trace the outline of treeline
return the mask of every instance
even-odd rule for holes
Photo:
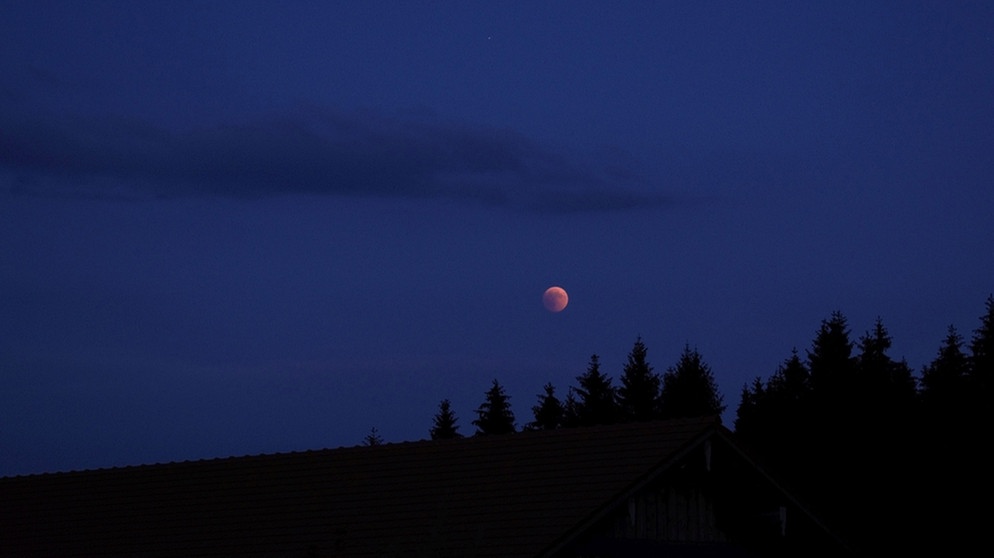
[[[564,400],[557,397],[554,385],[547,382],[532,409],[533,420],[524,425],[523,430],[542,430],[612,424],[624,422],[721,414],[726,408],[710,368],[697,350],[686,345],[677,363],[660,376],[648,362],[646,346],[639,336],[628,356],[617,386],[612,377],[601,371],[599,356],[593,353],[585,372],[577,377],[577,385],[570,386]],[[509,434],[517,431],[516,419],[503,386],[495,378],[471,424],[476,428],[475,435]],[[450,400],[441,400],[430,432],[432,439],[461,437]]]
[[[822,321],[804,357],[795,349],[766,379],[759,377],[743,387],[734,425],[734,434],[770,472],[867,555],[887,555],[902,551],[958,552],[980,542],[986,531],[991,481],[988,445],[994,413],[990,383],[994,375],[994,295],[968,341],[951,325],[933,360],[916,373],[907,362],[888,355],[893,342],[881,319],[854,341],[846,317],[839,311]],[[596,353],[561,400],[551,382],[545,385],[523,430],[555,429],[644,420],[721,414],[725,408],[711,370],[698,351],[686,346],[677,363],[660,375],[649,365],[645,343],[637,338],[617,383],[602,371]],[[472,421],[476,436],[517,432],[515,416],[503,387],[495,379]],[[460,437],[458,421],[448,400],[442,400],[430,431],[432,439]]]
[[[989,512],[979,511],[989,505],[991,460],[987,446],[991,435],[992,415],[991,381],[994,373],[994,297],[987,298],[985,313],[968,341],[951,325],[933,360],[915,374],[905,360],[894,360],[888,353],[893,341],[879,318],[871,329],[854,342],[845,316],[837,312],[822,323],[804,360],[795,350],[766,381],[759,378],[743,388],[735,422],[735,435],[761,457],[768,468],[849,534],[856,545],[870,555],[887,555],[902,551],[932,551],[944,554],[965,549],[982,540]]]

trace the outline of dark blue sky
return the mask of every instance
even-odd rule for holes
[[[635,339],[641,335],[657,373],[673,365],[686,344],[699,350],[716,375],[732,423],[742,384],[771,374],[795,347],[804,355],[821,321],[837,310],[848,316],[854,341],[880,317],[895,339],[891,354],[918,370],[933,358],[949,324],[970,336],[994,287],[994,7],[988,2],[500,2],[12,2],[0,8],[0,475],[17,474],[354,445],[375,426],[387,442],[426,438],[440,399],[450,398],[465,434],[493,378],[504,383],[521,426],[547,381],[563,396],[595,352],[615,380]],[[567,288],[571,304],[559,315],[544,310],[540,295],[553,283]]]

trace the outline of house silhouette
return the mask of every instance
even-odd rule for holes
[[[118,556],[141,557],[202,556],[470,557],[747,556],[847,556],[846,544],[742,450],[719,419],[712,417],[390,444],[3,478],[0,482],[0,556]]]

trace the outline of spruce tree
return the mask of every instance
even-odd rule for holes
[[[512,433],[516,431],[515,420],[509,401],[509,397],[505,393],[503,388],[495,378],[492,385],[485,395],[485,400],[476,411],[478,418],[472,422],[477,428],[476,435],[487,435]]]
[[[971,375],[972,358],[965,353],[963,338],[951,324],[935,359],[922,370],[921,379],[922,427],[919,435],[922,452],[917,460],[921,468],[920,476],[929,482],[920,483],[921,488],[916,496],[919,503],[921,532],[939,537],[933,541],[944,546],[951,537],[960,541],[973,540],[980,544],[976,533],[984,533],[983,519],[974,520],[969,513],[950,513],[949,510],[967,510],[976,505],[977,496],[990,481],[988,446],[977,441],[989,436],[990,432],[977,419],[989,415],[988,402],[976,399]]]
[[[794,348],[791,354],[777,369],[769,379],[761,403],[764,428],[767,432],[771,446],[793,445],[795,437],[799,435],[809,419],[808,412],[808,403],[810,399],[810,374]]]
[[[743,439],[756,448],[767,461],[770,467],[784,476],[804,468],[797,465],[804,462],[806,435],[805,431],[808,420],[808,404],[810,393],[810,380],[808,371],[795,348],[789,357],[780,365],[764,385],[757,379],[754,383],[751,396],[752,409],[750,421],[745,424],[750,427],[742,432]],[[736,434],[740,432],[736,422]]]
[[[563,405],[555,395],[555,389],[552,383],[547,383],[544,387],[544,394],[539,395],[539,401],[538,405],[532,407],[533,414],[535,420],[525,427],[530,430],[549,430],[556,429],[562,426],[564,415],[564,410]]]
[[[890,375],[892,362],[887,353],[892,344],[892,339],[884,327],[881,319],[878,317],[875,323],[873,332],[868,332],[859,339],[860,352],[857,358],[857,365],[862,386],[862,392],[873,398],[881,397],[887,390]]]
[[[439,405],[439,410],[434,417],[433,426],[430,430],[431,439],[435,440],[442,439],[449,439],[463,437],[458,432],[457,419],[451,408],[451,402],[447,399],[443,399]]]
[[[765,431],[762,415],[764,410],[765,388],[760,377],[755,377],[751,385],[747,383],[743,385],[740,395],[740,401],[736,411],[736,418],[734,424],[735,433],[741,440],[746,440],[752,445],[758,445],[759,440]]]
[[[719,392],[711,370],[697,350],[686,344],[684,350],[675,366],[668,369],[663,376],[660,403],[661,414],[665,418],[684,418],[704,416],[719,415],[724,411],[723,398]]]
[[[859,339],[860,352],[856,360],[860,387],[858,391],[862,396],[859,409],[864,415],[863,419],[876,421],[883,428],[905,425],[910,421],[916,395],[916,385],[910,368],[905,361],[895,362],[887,353],[892,344],[892,339],[878,316],[872,332],[868,332]]]
[[[968,371],[969,361],[962,348],[963,340],[954,326],[950,325],[946,336],[936,358],[923,369],[921,377],[921,397],[927,420],[949,423],[955,418],[961,417],[966,410],[964,405],[968,397]]]
[[[795,347],[791,354],[775,372],[769,381],[768,388],[779,406],[783,406],[782,412],[786,414],[780,418],[787,421],[796,421],[801,418],[800,413],[802,408],[810,397],[811,385],[809,370],[801,360]]]
[[[580,426],[579,411],[579,403],[576,397],[576,393],[575,388],[571,387],[568,390],[567,396],[563,402],[562,406],[563,410],[562,425],[565,428],[572,428]]]
[[[899,532],[887,531],[890,524],[881,527],[878,520],[880,516],[904,519],[891,523],[897,525],[906,524],[911,518],[906,514],[911,503],[905,478],[895,472],[908,468],[906,464],[916,462],[915,453],[922,442],[916,428],[916,387],[910,368],[905,361],[894,361],[888,354],[893,341],[878,316],[872,330],[863,334],[858,343],[859,353],[856,359],[856,383],[852,400],[853,414],[856,425],[848,434],[851,453],[860,456],[861,464],[857,466],[847,463],[840,473],[846,472],[847,480],[833,496],[856,498],[862,497],[867,505],[850,512],[853,522],[867,541],[877,536],[892,539],[900,536]]]
[[[841,312],[835,310],[829,319],[823,320],[808,354],[808,361],[814,402],[821,412],[831,409],[848,409],[849,401],[857,387],[855,380],[855,360],[852,356],[853,349],[847,320]]]
[[[579,384],[574,391],[581,397],[577,402],[577,418],[580,426],[590,426],[600,424],[611,424],[617,421],[619,413],[616,390],[612,384],[611,378],[600,372],[598,355],[592,354],[586,372],[576,378]]]
[[[856,474],[850,456],[858,452],[853,443],[853,435],[860,426],[855,402],[860,396],[854,393],[860,389],[856,377],[856,359],[852,356],[853,348],[847,320],[841,312],[835,310],[828,319],[822,321],[808,354],[808,365],[811,387],[807,441],[810,454],[806,456],[807,465],[811,473],[810,488],[817,491],[816,499],[822,500],[825,506],[835,502],[836,495],[852,489],[842,481]],[[837,509],[833,508],[827,513],[842,513]]]
[[[372,427],[370,433],[365,436],[363,443],[363,445],[368,446],[379,446],[384,443],[383,438],[380,436],[376,427]]]
[[[968,379],[973,401],[970,406],[975,409],[979,410],[988,406],[994,391],[994,294],[986,300],[986,312],[981,318],[981,326],[974,331],[970,346],[971,355],[969,361]],[[991,413],[985,410],[977,414],[982,423],[988,425],[992,424]]]
[[[647,360],[647,350],[640,336],[636,340],[632,349],[628,355],[621,379],[621,385],[618,389],[619,400],[624,420],[635,421],[644,421],[659,417],[659,409],[658,404],[660,385],[660,378],[653,371]]]
[[[961,404],[965,409],[962,428],[954,443],[958,458],[956,466],[950,467],[952,474],[957,476],[960,489],[956,486],[947,487],[960,495],[945,509],[970,509],[976,502],[976,490],[990,486],[990,459],[987,445],[975,441],[988,439],[994,429],[994,415],[991,411],[992,392],[994,379],[994,296],[989,296],[986,301],[985,313],[980,318],[980,326],[975,330],[969,346],[970,352],[966,382],[969,395]],[[969,520],[960,529],[980,545],[985,537],[987,518],[978,516],[975,520]]]

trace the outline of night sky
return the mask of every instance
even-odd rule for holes
[[[970,338],[994,286],[994,4],[987,2],[141,2],[3,1],[0,15],[0,476],[356,445],[375,427],[387,443],[424,439],[442,398],[450,398],[464,435],[494,378],[504,384],[521,427],[548,381],[562,398],[595,352],[614,381],[639,335],[654,369],[662,374],[689,345],[710,365],[726,403],[725,425],[732,426],[742,384],[772,374],[795,347],[804,356],[822,320],[839,310],[848,318],[854,341],[881,318],[895,340],[890,354],[919,370],[934,358],[950,324]],[[569,291],[569,305],[559,314],[544,309],[541,294],[554,284]]]

